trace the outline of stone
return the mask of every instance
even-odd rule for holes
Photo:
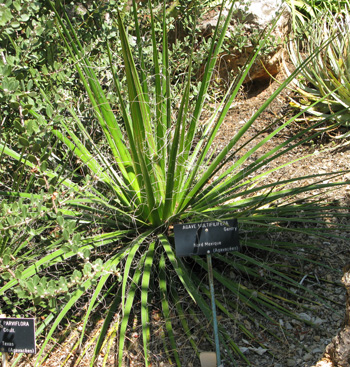
[[[316,317],[312,320],[315,325],[320,325],[326,321],[318,317]]]
[[[308,354],[305,354],[303,358],[306,362],[311,360],[313,357],[311,353],[306,353]]]
[[[313,349],[312,352],[314,354],[321,354],[323,351],[322,352],[321,348],[317,347]]]
[[[298,316],[299,316],[301,320],[310,321],[311,321],[311,316],[305,313],[299,313]]]
[[[254,50],[255,46],[258,41],[258,36],[275,21],[277,14],[281,13],[275,28],[271,33],[270,46],[263,50],[265,52],[256,59],[244,83],[255,80],[264,80],[269,79],[280,71],[280,67],[284,51],[283,43],[291,31],[291,11],[287,4],[281,0],[242,0],[235,3],[235,10],[226,35],[227,39],[225,50],[220,56],[218,64],[218,73],[223,81],[228,80],[231,73],[237,74],[242,67],[244,66]],[[219,7],[207,13],[200,25],[203,35],[206,36],[210,35],[217,23],[219,15]],[[226,8],[223,11],[223,19],[228,13],[231,2],[227,2]],[[241,43],[237,45],[237,38]],[[232,42],[233,46],[229,46]]]

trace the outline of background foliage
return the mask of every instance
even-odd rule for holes
[[[295,83],[301,98],[297,97],[294,105],[301,108],[325,96],[325,98],[308,111],[315,119],[333,116],[333,118],[328,119],[328,123],[339,122],[345,127],[342,133],[334,134],[335,138],[343,138],[348,136],[349,112],[350,104],[349,85],[349,26],[350,22],[349,15],[349,1],[340,2],[326,2],[315,12],[310,12],[296,27],[296,37],[291,40],[289,47],[291,60],[296,67],[302,63],[304,58],[321,48],[323,49],[317,56],[301,73]]]

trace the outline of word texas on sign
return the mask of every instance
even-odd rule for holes
[[[238,224],[236,219],[231,220],[215,221],[196,223],[178,224],[174,226],[175,243],[176,253],[177,256],[182,256],[205,255],[213,253],[219,253],[235,251],[239,251],[240,249],[238,231]]]

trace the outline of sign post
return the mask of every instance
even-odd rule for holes
[[[208,273],[209,279],[209,283],[211,298],[212,310],[213,320],[214,336],[216,348],[216,358],[217,362],[216,362],[218,367],[224,367],[221,363],[220,349],[219,342],[219,336],[217,319],[216,314],[215,296],[214,287],[213,273],[212,266],[212,258],[210,253],[208,254],[207,255]]]
[[[8,359],[8,353],[3,352],[2,355],[2,367],[8,367],[7,361]]]
[[[216,355],[213,353],[201,353],[201,361],[202,367],[223,367],[220,354],[219,335],[216,310],[213,273],[212,262],[212,254],[221,253],[240,250],[238,231],[238,224],[236,219],[231,220],[215,221],[197,223],[179,224],[174,226],[175,246],[177,256],[183,256],[206,255],[207,259],[209,284],[210,289],[213,321],[214,337],[216,348]]]

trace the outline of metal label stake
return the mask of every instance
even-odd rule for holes
[[[220,350],[219,337],[218,325],[217,321],[216,310],[215,298],[214,285],[213,273],[212,262],[212,257],[210,251],[207,255],[208,274],[209,278],[209,283],[211,298],[212,310],[213,320],[214,336],[216,348],[217,367],[223,367],[223,365],[221,362]]]
[[[2,355],[2,367],[8,367],[8,362],[7,364],[8,360],[8,353],[3,352]]]

